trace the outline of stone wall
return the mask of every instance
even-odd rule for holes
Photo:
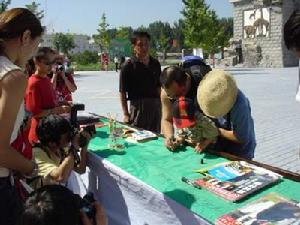
[[[270,7],[270,32],[268,37],[244,38],[243,35],[243,20],[245,10],[250,10],[254,8],[254,0],[232,0],[234,7],[234,40],[242,40],[242,47],[245,67],[275,67],[296,66],[298,65],[298,61],[292,52],[288,51],[284,45],[283,34],[283,28],[284,24],[291,14],[295,7],[295,2],[300,4],[300,0],[283,0],[282,6],[279,5]]]

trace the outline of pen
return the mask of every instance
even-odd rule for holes
[[[183,182],[194,187],[195,188],[201,189],[201,187],[197,185],[193,182],[187,178],[185,177],[183,177],[181,178],[182,182]]]

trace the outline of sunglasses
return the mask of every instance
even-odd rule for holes
[[[47,60],[42,60],[42,63],[48,66],[51,66],[55,64],[55,60],[51,61]]]

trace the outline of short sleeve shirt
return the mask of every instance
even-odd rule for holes
[[[154,58],[150,57],[149,65],[147,66],[137,60],[138,59],[133,59],[125,64],[122,68],[120,73],[119,86],[119,92],[126,92],[128,100],[133,100],[147,98],[160,98],[160,95],[158,91],[161,86],[160,83],[161,66],[159,62]]]
[[[37,147],[35,148],[33,148],[34,159],[38,166],[38,175],[42,177],[43,183],[44,185],[51,184],[58,184],[50,177],[50,173],[55,169],[59,167],[60,163],[60,158],[58,157],[53,156],[50,158],[46,152],[42,149]]]
[[[241,145],[232,145],[232,151],[238,152],[238,155],[248,158],[254,158],[254,152],[256,145],[256,140],[255,136],[254,123],[253,119],[251,115],[251,109],[249,101],[239,89],[237,99],[233,107],[230,111],[230,124],[231,129],[238,138],[238,139],[244,143]],[[221,124],[225,122],[224,117],[223,120],[219,120]]]
[[[38,139],[36,133],[36,128],[38,124],[39,120],[40,119],[33,117],[37,115],[43,111],[49,109],[55,108],[57,105],[56,93],[50,80],[48,77],[41,77],[34,75],[29,78],[27,89],[26,91],[25,102],[26,108],[33,116],[30,129],[29,135],[29,139],[30,143],[33,143],[38,141]]]

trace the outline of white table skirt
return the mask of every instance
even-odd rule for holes
[[[78,193],[82,196],[88,191],[93,192],[96,199],[103,204],[108,217],[109,225],[182,225],[180,224],[188,225],[211,224],[191,211],[162,193],[158,191],[104,159],[92,153],[89,153],[88,158],[88,168],[86,173],[80,176],[76,175],[69,181],[69,185],[74,192]]]

